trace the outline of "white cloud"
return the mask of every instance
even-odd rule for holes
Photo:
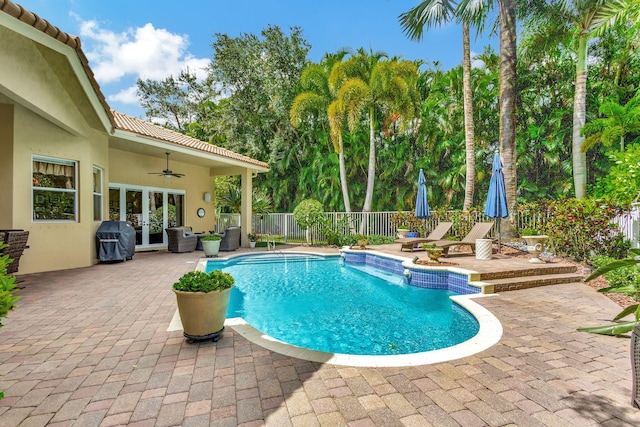
[[[480,55],[478,53],[471,51],[470,53],[471,63],[471,67],[473,68],[480,69],[484,69],[486,65],[483,60],[476,58]]]
[[[138,104],[137,86],[132,86],[122,90],[115,95],[111,95],[107,97],[108,101],[120,102],[126,104],[134,104],[134,105]]]
[[[97,81],[101,84],[116,83],[126,76],[134,76],[138,78],[160,80],[172,75],[176,75],[187,67],[199,78],[203,78],[207,73],[203,70],[211,61],[207,58],[197,58],[187,51],[189,44],[188,36],[175,34],[163,29],[156,29],[151,23],[119,33],[104,29],[95,21],[81,21],[80,34],[82,39],[91,41],[89,50],[85,52]],[[112,97],[125,97],[129,94],[130,88]]]

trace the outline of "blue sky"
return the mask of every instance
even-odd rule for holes
[[[269,25],[277,25],[287,33],[290,26],[299,26],[311,47],[309,58],[316,62],[327,52],[334,52],[342,47],[371,49],[407,59],[421,59],[428,62],[438,61],[444,70],[461,64],[462,55],[461,28],[453,24],[429,30],[421,43],[411,41],[403,34],[397,16],[418,4],[419,0],[236,0],[229,1],[209,0],[166,1],[130,0],[13,0],[66,32],[80,36],[83,50],[111,107],[121,112],[139,117],[145,116],[135,97],[135,83],[137,78],[162,79],[187,67],[199,71],[210,61],[213,51],[211,46],[216,33],[225,33],[234,38],[244,33],[258,34]],[[497,52],[498,37],[472,38],[472,53],[481,53],[486,45],[491,44]]]

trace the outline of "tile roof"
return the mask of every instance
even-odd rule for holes
[[[79,37],[66,33],[42,18],[10,0],[0,0],[0,11],[5,13],[29,25],[60,42],[74,49],[93,89],[114,128],[127,131],[198,150],[204,152],[252,164],[260,167],[269,168],[265,163],[178,133],[142,120],[111,110],[94,76],[93,72],[89,66],[88,61],[81,48],[81,42]]]
[[[216,155],[248,163],[261,167],[268,168],[268,164],[217,146],[185,135],[140,119],[114,111],[112,111],[114,119],[115,128],[164,141]]]

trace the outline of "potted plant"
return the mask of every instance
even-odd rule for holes
[[[198,270],[185,273],[173,286],[173,290],[176,295],[178,308],[184,331],[184,336],[191,341],[199,341],[211,339],[217,342],[222,335],[230,298],[231,289],[234,285],[235,281],[231,274],[216,270],[208,273]]]
[[[410,229],[408,225],[403,224],[399,224],[397,228],[397,233],[399,238],[406,238],[407,235],[410,231]]]
[[[256,243],[259,239],[259,234],[255,233],[249,233],[247,237],[248,237],[250,245],[251,248],[255,248],[256,244]]]
[[[443,248],[439,248],[434,244],[423,244],[422,246],[425,250],[430,260],[430,262],[439,262],[439,257],[442,256],[443,250]]]
[[[357,242],[360,249],[366,249],[366,245],[368,244],[368,240],[366,236],[362,234],[356,234],[354,237]]]
[[[535,263],[545,263],[545,261],[539,259],[538,257],[544,250],[546,241],[548,240],[548,235],[541,235],[537,229],[533,228],[524,228],[521,232],[521,237],[525,240],[527,245],[526,248],[529,253],[533,256],[528,262]]]
[[[208,235],[200,238],[201,244],[202,242],[202,247],[206,257],[217,256],[219,252],[220,244],[222,237],[215,235]]]

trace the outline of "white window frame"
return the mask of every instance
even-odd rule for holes
[[[93,197],[92,201],[93,209],[93,220],[97,222],[102,221],[103,217],[103,207],[104,199],[103,195],[104,185],[104,170],[96,165],[93,165],[92,173],[93,171],[92,180],[94,176],[95,178],[96,172],[99,176],[99,181],[97,185],[99,191],[95,191],[96,189],[96,184],[97,183],[93,182]],[[99,198],[99,203],[98,212],[96,212],[96,204],[95,202],[96,198]]]
[[[31,164],[32,170],[31,175],[33,179],[33,162],[41,162],[65,166],[74,166],[74,178],[73,189],[52,188],[50,187],[35,186],[32,178],[32,196],[31,200],[32,220],[34,222],[62,222],[67,223],[74,222],[78,222],[78,161],[45,156],[33,155]],[[74,206],[73,219],[37,219],[35,209],[35,191],[45,191],[72,194],[73,196]]]

